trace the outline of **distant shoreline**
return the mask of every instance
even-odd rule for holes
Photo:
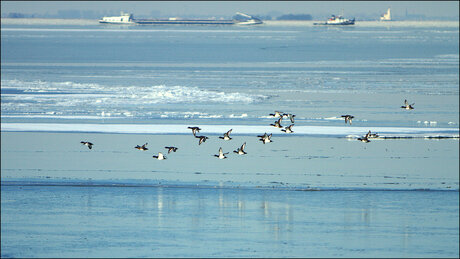
[[[100,25],[97,19],[67,19],[45,18],[1,18],[1,24],[4,25]],[[399,27],[403,26],[405,27],[409,26],[450,27],[459,27],[459,21],[435,21],[437,20],[429,21],[387,21],[383,22],[379,21],[361,21],[357,20],[355,25],[345,27],[353,27],[370,26],[383,27],[390,26]],[[261,25],[256,26],[314,26],[313,23],[325,22],[321,20],[301,21],[289,21],[267,20]],[[101,25],[102,26],[120,26],[118,25]],[[139,26],[137,25],[122,25],[125,26]],[[152,26],[158,26],[157,24]]]

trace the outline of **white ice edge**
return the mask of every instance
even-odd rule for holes
[[[442,136],[459,137],[459,128],[421,128],[399,127],[372,127],[340,126],[293,126],[294,133],[289,134],[281,131],[280,129],[269,126],[249,125],[200,125],[192,124],[188,125],[180,124],[74,124],[52,123],[1,123],[1,132],[74,132],[111,133],[140,134],[191,134],[191,130],[186,127],[197,126],[203,129],[198,133],[203,135],[210,134],[222,134],[232,128],[232,135],[238,135],[272,133],[275,135],[311,135],[348,136],[361,136],[366,134],[369,130],[382,136],[407,136],[411,137],[422,136]]]

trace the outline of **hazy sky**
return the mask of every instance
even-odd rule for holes
[[[112,11],[117,13],[121,10],[132,13],[136,16],[143,15],[150,15],[153,11],[157,11],[162,14],[167,15],[176,15],[231,16],[238,11],[251,14],[268,14],[274,11],[284,14],[291,13],[296,14],[307,13],[317,17],[322,15],[339,14],[343,11],[344,16],[353,16],[357,14],[381,14],[385,12],[387,8],[391,8],[393,16],[403,16],[407,10],[409,14],[421,14],[430,17],[458,17],[459,7],[459,1],[5,1],[1,0],[1,13],[18,12],[29,14],[35,13],[42,14],[48,13],[53,14],[60,10],[78,9],[76,10],[90,10],[98,12]]]

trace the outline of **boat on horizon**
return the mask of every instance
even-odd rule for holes
[[[169,25],[173,24],[190,25],[250,25],[263,24],[262,20],[252,16],[243,13],[237,12],[232,20],[218,19],[184,19],[173,17],[166,19],[135,19],[133,14],[127,13],[122,12],[120,16],[103,17],[103,18],[99,20],[99,23],[106,24],[133,25],[163,25],[167,24]]]
[[[355,21],[355,18],[351,19],[342,18],[344,17],[341,15],[331,15],[331,17],[324,23],[314,23],[314,25],[354,25]]]

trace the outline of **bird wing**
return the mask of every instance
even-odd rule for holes
[[[264,138],[268,135],[265,133],[263,134],[265,135],[259,135],[256,137]]]
[[[239,149],[243,151],[246,145],[246,141],[241,147],[241,148]]]
[[[365,137],[366,139],[369,138],[370,134],[371,136],[371,131],[369,129],[369,131],[366,135]]]

